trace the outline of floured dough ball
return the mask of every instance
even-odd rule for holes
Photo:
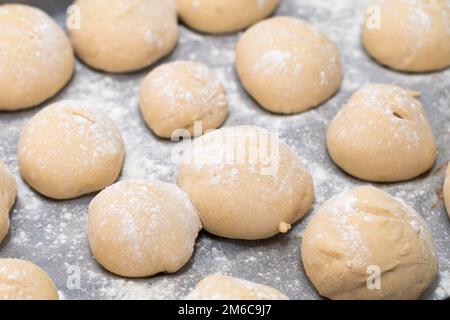
[[[0,110],[6,110],[10,111],[29,108],[40,104],[60,91],[72,77],[75,66],[73,49],[63,30],[45,13],[39,9],[30,6],[15,4],[0,4]]]
[[[309,24],[299,19],[287,17],[276,17],[261,22],[247,30],[240,39],[237,48],[236,56],[237,71],[243,85],[249,94],[264,108],[275,113],[288,114],[298,113],[317,106],[329,98],[339,89],[342,79],[342,73],[340,56],[337,45],[324,35],[315,31]]]
[[[449,165],[446,172],[444,187],[443,192],[443,193],[445,204],[449,216],[450,218],[450,163]]]
[[[117,183],[101,192],[91,203],[89,209],[89,238],[91,249],[95,258],[103,267],[116,274],[128,277],[146,277],[162,272],[176,272],[186,264],[192,255],[196,239],[201,228],[201,224],[197,211],[193,206],[187,195],[174,185],[159,182],[139,181],[127,181]]]
[[[147,124],[157,136],[170,139],[175,130],[184,129],[188,131],[190,135],[194,137],[194,123],[201,121],[201,133],[211,129],[215,129],[222,125],[228,114],[228,104],[225,89],[216,75],[206,66],[200,63],[194,62],[181,61],[162,65],[151,72],[144,81],[141,89],[140,104],[141,111]]]
[[[196,287],[186,298],[188,300],[290,300],[287,296],[278,290],[271,287],[240,279],[219,274],[215,274],[207,277],[198,283]]]
[[[238,31],[243,29],[270,15],[276,8],[280,1],[278,0],[187,0],[177,0],[177,7],[182,20],[190,27],[199,31],[208,33],[217,34]]]
[[[437,274],[438,266],[435,249],[430,230],[423,219],[411,208],[379,189],[372,187],[358,187],[335,196],[319,208],[305,231],[301,248],[303,264],[307,274],[321,295],[333,299],[360,299],[364,300],[375,299],[418,299],[426,289],[430,286]]]
[[[368,13],[363,33],[364,46],[371,55],[382,64],[397,70],[411,72],[423,72],[439,70],[450,66],[450,0],[376,0],[368,9]]]
[[[354,94],[332,121],[329,128],[327,141],[329,153],[336,164],[348,173],[363,180],[381,182],[391,182],[407,180],[416,177],[430,169],[434,164],[436,157],[436,150],[435,139],[426,112],[421,104],[415,97],[420,94],[393,85],[377,84],[368,84]]]
[[[0,160],[0,242],[2,241],[8,232],[10,224],[9,217],[9,213],[15,201],[16,197],[16,184],[15,180],[13,176],[9,171],[5,164]]]
[[[199,212],[205,229],[212,234],[228,238],[253,240],[266,238],[288,231],[294,223],[303,217],[312,205],[314,189],[311,176],[305,169],[296,153],[285,144],[279,141],[278,136],[258,127],[243,126],[216,130],[197,139],[184,153],[180,163],[178,183],[182,190],[188,193]]]
[[[105,114],[87,106],[81,101],[61,101],[45,108],[34,116],[27,124],[21,135],[18,150],[18,156],[20,172],[28,184],[41,194],[54,199],[69,199],[100,190],[113,183],[117,178],[121,170],[124,158],[124,144],[120,133],[114,122]]]
[[[59,296],[54,282],[44,270],[32,263],[24,260],[14,259],[0,259],[0,300],[58,300]]]
[[[176,45],[178,38],[178,28],[176,8],[174,0],[77,0],[74,4],[78,10],[74,10],[67,20],[67,24],[71,40],[75,48],[77,54],[85,63],[94,68],[108,72],[118,73],[135,71],[147,67],[170,53]],[[80,15],[77,25],[76,13]]]

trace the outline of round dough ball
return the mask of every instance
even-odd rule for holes
[[[382,64],[397,70],[411,72],[423,72],[439,70],[450,66],[450,0],[377,0],[372,3],[372,8],[377,8],[377,12],[369,10],[370,14],[365,22],[363,33],[363,43],[368,53]],[[380,23],[377,27],[375,19],[379,19]]]
[[[212,0],[177,0],[178,11],[183,21],[190,27],[199,31],[214,34],[227,33],[241,30],[270,15],[277,7],[280,1],[278,0]]]
[[[348,173],[363,180],[381,182],[392,182],[408,180],[420,175],[432,167],[436,159],[436,148],[435,139],[426,112],[420,102],[414,97],[419,94],[393,85],[377,84],[368,84],[354,94],[332,121],[329,127],[327,141],[329,153],[336,164]]]
[[[75,67],[74,53],[70,42],[62,29],[44,12],[34,7],[16,4],[2,4],[0,9],[0,109],[9,111],[29,108],[40,104],[60,91],[72,77]]]
[[[59,296],[54,282],[44,270],[32,263],[28,261],[16,259],[0,259],[0,300],[58,300]]]
[[[444,199],[446,208],[450,218],[450,163],[449,165],[446,172],[444,187],[443,192]]]
[[[120,133],[114,122],[105,114],[88,107],[83,102],[75,101],[61,101],[45,108],[34,116],[27,124],[21,135],[18,150],[18,156],[20,172],[28,184],[41,194],[54,199],[69,199],[100,190],[113,183],[117,178],[121,170],[124,158],[124,144]]]
[[[430,230],[423,219],[413,209],[379,189],[367,186],[352,189],[335,196],[320,207],[307,227],[304,234],[301,248],[303,265],[308,276],[321,295],[333,299],[364,299],[418,299],[433,281],[437,274],[438,264],[436,253]],[[378,289],[375,280],[377,273],[381,276]]]
[[[324,35],[315,31],[309,24],[299,19],[287,17],[276,17],[261,22],[247,30],[241,37],[237,46],[236,59],[237,72],[243,85],[249,94],[263,107],[271,112],[285,114],[299,113],[317,106],[329,98],[339,89],[342,79],[342,73],[340,56],[337,45]]]
[[[212,234],[228,238],[252,240],[266,238],[289,231],[291,225],[303,217],[312,205],[314,189],[311,176],[305,169],[296,153],[285,144],[278,140],[278,136],[258,127],[244,126],[215,130],[197,139],[185,152],[180,163],[178,183],[181,189],[188,193],[199,212],[205,229]]]
[[[206,66],[200,63],[194,62],[181,61],[162,65],[151,72],[144,81],[141,90],[140,103],[141,111],[147,124],[157,136],[170,139],[175,130],[185,129],[194,137],[194,122],[202,121],[202,129],[199,135],[208,130],[217,128],[223,124],[228,114],[228,104],[225,89],[216,75]]]
[[[146,277],[162,272],[176,272],[188,262],[193,252],[196,238],[201,228],[201,224],[197,211],[193,206],[186,194],[174,185],[160,182],[138,181],[126,181],[117,183],[101,192],[91,203],[89,209],[89,240],[91,249],[95,258],[103,267],[116,274],[127,277]]]
[[[290,300],[287,296],[278,290],[271,287],[240,279],[219,274],[215,274],[207,277],[198,283],[196,287],[186,298],[188,300]]]
[[[4,239],[9,229],[10,224],[9,217],[9,213],[15,201],[16,197],[16,184],[15,180],[13,176],[9,171],[5,164],[0,160],[0,242]]]
[[[68,26],[70,37],[78,56],[87,64],[96,69],[114,73],[130,72],[145,68],[169,54],[175,48],[178,38],[178,28],[176,8],[173,0],[78,0],[73,4],[78,6],[80,14],[79,27]]]

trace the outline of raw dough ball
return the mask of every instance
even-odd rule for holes
[[[216,130],[198,138],[184,154],[179,169],[179,187],[188,193],[199,212],[205,229],[209,232],[222,237],[248,240],[268,238],[280,232],[285,233],[290,229],[290,225],[302,218],[312,205],[314,189],[311,176],[305,169],[296,153],[285,144],[277,140],[278,136],[258,127],[244,126]]]
[[[3,162],[0,159],[0,242],[3,240],[7,233],[10,225],[9,217],[9,213],[15,201],[16,195],[16,185],[15,180],[13,176]]]
[[[413,97],[419,94],[393,85],[375,84],[368,84],[354,94],[332,121],[328,130],[328,149],[332,158],[340,167],[353,176],[364,180],[382,182],[391,182],[407,180],[416,177],[430,169],[434,164],[436,157],[436,148],[434,136],[425,110],[419,101]]]
[[[25,127],[20,138],[18,150],[18,156],[20,171],[23,177],[35,190],[48,197],[56,199],[69,199],[100,190],[113,183],[120,173],[124,158],[124,144],[119,130],[106,114],[87,107],[83,102],[75,101],[61,101],[45,108],[34,116]]]
[[[101,192],[91,203],[89,209],[89,239],[92,252],[97,261],[108,270],[119,275],[129,277],[146,277],[162,272],[175,272],[184,266],[192,255],[196,239],[201,228],[201,224],[197,211],[193,206],[186,194],[174,185],[159,182],[139,181],[127,181],[117,183]]]
[[[324,35],[315,31],[309,24],[299,19],[286,17],[277,17],[260,22],[252,27],[243,34],[238,43],[236,56],[237,71],[243,85],[249,94],[263,107],[272,112],[286,114],[298,113],[317,106],[332,96],[339,89],[342,79],[340,56],[337,45]]]
[[[29,108],[40,104],[60,91],[71,78],[75,67],[73,50],[70,43],[63,30],[44,12],[34,7],[16,4],[5,4],[0,6],[0,110],[15,110]]]
[[[446,208],[450,218],[450,163],[449,165],[446,172],[444,187],[443,194]]]
[[[185,298],[188,300],[290,300],[287,296],[278,290],[274,289],[274,288],[248,281],[232,277],[216,274],[217,275],[212,275],[205,278],[197,284],[196,288]]]
[[[245,28],[270,15],[276,8],[281,1],[277,0],[186,0],[177,0],[177,7],[182,20],[191,28],[204,32],[216,34],[217,33],[224,33],[237,31]]]
[[[32,263],[24,260],[14,259],[0,259],[0,300],[58,300],[59,296],[53,280],[49,276],[44,270]]]
[[[228,104],[225,89],[215,74],[206,66],[201,63],[182,61],[162,65],[151,72],[144,81],[141,90],[141,110],[146,122],[156,135],[166,138],[170,138],[176,129],[185,129],[189,131],[190,135],[194,137],[194,122],[202,121],[202,133],[207,130],[214,129],[222,125],[228,114]]]
[[[369,53],[382,64],[401,71],[416,72],[422,72],[438,70],[450,66],[450,0],[379,0],[372,4],[378,6],[379,14],[369,10],[370,14],[364,26],[363,37],[364,46]],[[381,18],[379,28],[375,28],[373,23],[377,17]]]
[[[173,0],[77,0],[74,4],[80,8],[80,28],[75,28],[68,26],[70,37],[75,48],[77,55],[87,64],[94,68],[109,72],[128,72],[137,70],[147,67],[170,53],[176,45],[178,38],[178,29],[176,8]]]
[[[372,187],[358,187],[339,194],[328,201],[319,209],[305,230],[301,248],[303,264],[307,274],[321,295],[333,299],[418,299],[429,286],[437,275],[438,265],[435,249],[430,230],[423,219],[411,208],[379,189]],[[377,270],[381,273],[380,289],[371,287],[377,283],[370,277],[376,275]]]

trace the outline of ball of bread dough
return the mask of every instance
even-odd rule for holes
[[[186,298],[188,300],[290,300],[287,296],[278,290],[271,287],[244,280],[219,274],[210,275],[199,282],[196,287]]]
[[[276,8],[280,1],[278,0],[221,0],[177,0],[178,11],[182,20],[190,27],[199,31],[208,33],[217,34],[238,31],[243,29],[270,15]]]
[[[34,116],[26,125],[20,137],[18,149],[18,157],[20,172],[28,184],[41,194],[54,199],[69,199],[100,190],[113,183],[117,178],[121,170],[124,158],[124,144],[120,133],[116,125],[105,114],[87,106],[81,101],[61,101],[45,108]]]
[[[263,107],[272,112],[284,114],[298,113],[317,106],[332,96],[339,89],[342,79],[342,73],[340,56],[337,45],[324,35],[315,31],[309,24],[299,19],[287,17],[276,17],[258,23],[246,31],[241,37],[237,46],[236,59],[237,72],[244,87],[251,96]]]
[[[59,296],[53,280],[49,276],[43,269],[28,261],[16,259],[0,259],[0,300],[58,300]]]
[[[9,171],[5,164],[0,160],[0,242],[4,239],[9,229],[10,224],[9,217],[9,213],[15,201],[16,197],[16,184],[15,180],[13,176]]]
[[[450,218],[450,163],[449,165],[446,172],[443,193],[445,204],[449,216]]]
[[[411,72],[424,72],[442,69],[450,66],[450,0],[376,0],[369,6],[367,19],[363,31],[363,43],[368,53],[382,64],[397,70]]]
[[[430,169],[434,164],[436,157],[436,150],[435,139],[426,112],[420,102],[414,97],[419,94],[393,85],[375,84],[368,84],[354,94],[332,121],[329,127],[327,141],[329,153],[336,164],[350,174],[363,180],[381,182],[391,182],[407,180],[416,177]]]
[[[89,240],[91,249],[95,258],[103,267],[116,274],[128,277],[146,277],[162,272],[176,272],[186,264],[192,255],[196,239],[201,228],[201,224],[197,211],[192,204],[187,195],[174,185],[160,182],[138,181],[126,181],[117,183],[101,192],[91,203],[89,209]]]
[[[365,186],[352,189],[335,196],[320,207],[305,230],[301,248],[303,264],[307,274],[321,295],[333,299],[418,299],[433,281],[437,274],[438,266],[435,249],[430,230],[423,219],[413,209],[379,189]]]
[[[170,53],[176,45],[178,38],[178,29],[176,8],[173,0],[78,0],[74,3],[79,9],[73,12],[80,12],[79,27],[75,22],[75,16],[73,16],[73,26],[68,26],[70,37],[78,56],[87,64],[93,68],[108,72],[118,73],[135,71],[147,67]]]
[[[75,65],[73,49],[63,30],[44,12],[34,7],[16,4],[2,4],[0,9],[0,110],[10,111],[28,108],[38,105],[50,98],[60,91],[72,77]]]
[[[253,240],[267,238],[290,229],[291,225],[303,217],[312,205],[314,189],[311,176],[305,169],[296,153],[285,144],[278,140],[278,136],[258,127],[245,126],[215,130],[197,139],[184,153],[179,168],[179,187],[188,193],[199,212],[205,229],[212,234],[228,238]]]
[[[206,66],[200,63],[194,62],[181,61],[162,65],[151,72],[144,81],[141,89],[140,104],[141,111],[147,124],[157,136],[170,139],[175,130],[184,129],[188,131],[191,136],[199,135],[208,130],[218,128],[225,120],[228,114],[228,104],[225,89],[216,75]],[[194,132],[194,123],[201,121],[201,132]]]

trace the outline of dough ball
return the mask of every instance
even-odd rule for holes
[[[10,224],[9,217],[9,213],[15,201],[16,197],[16,185],[15,180],[13,176],[3,162],[0,159],[0,242],[4,239],[9,229]]]
[[[437,274],[438,266],[435,249],[430,230],[423,219],[413,209],[379,189],[372,187],[358,187],[339,194],[328,201],[319,209],[305,230],[301,248],[303,264],[307,274],[321,295],[333,299],[377,299],[418,299],[433,281]],[[379,288],[374,280],[377,275],[381,275]]]
[[[178,183],[181,189],[188,193],[199,212],[205,229],[212,234],[228,238],[252,240],[266,238],[288,231],[294,223],[303,217],[312,205],[314,189],[311,176],[305,169],[296,153],[285,144],[278,140],[278,136],[258,127],[244,126],[215,130],[197,139],[185,152],[180,163]]]
[[[339,89],[342,79],[342,75],[340,55],[336,44],[324,35],[315,31],[309,24],[299,19],[287,17],[276,17],[261,22],[247,30],[241,37],[237,46],[236,58],[237,70],[241,82],[249,94],[263,107],[272,112],[284,114],[298,113],[317,106],[332,96]]]
[[[44,270],[32,263],[24,260],[14,259],[0,259],[0,300],[58,300],[59,296],[53,280],[49,276]]]
[[[103,267],[116,274],[127,277],[146,277],[162,272],[176,272],[186,264],[192,255],[196,239],[201,228],[201,224],[197,211],[193,206],[186,194],[174,185],[159,182],[139,181],[127,181],[117,183],[101,192],[91,203],[89,209],[89,238],[91,249],[95,258]]]
[[[196,287],[186,298],[188,300],[290,300],[287,296],[278,290],[271,287],[240,279],[219,274],[215,274],[207,277],[198,283]]]
[[[74,4],[79,7],[80,17],[79,28],[68,25],[70,37],[77,54],[85,63],[94,68],[108,72],[118,73],[135,71],[147,67],[170,53],[176,45],[178,38],[178,28],[176,8],[173,0],[77,0]]]
[[[178,11],[183,21],[190,27],[199,31],[208,33],[217,34],[238,31],[243,29],[270,15],[276,8],[280,1],[278,0],[187,0],[177,0]]]
[[[382,64],[397,70],[411,72],[424,72],[442,69],[450,66],[450,0],[379,0],[373,2],[368,16],[364,25],[363,38],[364,45],[369,54]],[[379,19],[380,23],[377,27],[375,19]],[[375,13],[371,8],[378,8]]]
[[[450,165],[449,165],[446,172],[444,187],[443,192],[444,199],[446,208],[450,218]]]
[[[170,138],[176,129],[185,129],[194,137],[194,122],[202,121],[202,131],[218,128],[225,120],[228,114],[228,104],[225,89],[216,75],[206,66],[200,63],[194,62],[181,61],[162,65],[151,72],[144,81],[141,89],[140,108],[147,124],[159,137]]]
[[[436,148],[434,136],[425,110],[419,101],[414,97],[419,94],[393,85],[377,84],[368,84],[354,94],[332,121],[329,127],[327,141],[329,153],[336,164],[348,173],[363,180],[381,182],[393,182],[411,179],[429,170],[434,164],[436,157]]]
[[[40,104],[60,91],[72,77],[75,66],[73,49],[63,30],[45,13],[39,9],[30,6],[15,4],[0,4],[0,110],[6,110],[10,111],[29,108]]]
[[[75,101],[61,101],[45,108],[34,116],[26,125],[21,135],[18,150],[18,156],[20,172],[28,184],[41,194],[54,199],[69,199],[100,190],[113,183],[120,173],[124,158],[124,144],[120,132],[111,119],[105,114],[88,107],[83,102]]]

